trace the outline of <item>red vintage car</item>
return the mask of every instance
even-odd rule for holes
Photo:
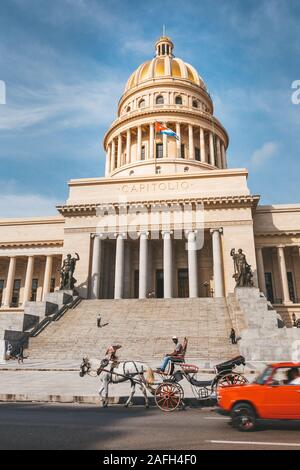
[[[218,389],[217,395],[220,411],[230,415],[232,419],[232,424],[241,431],[251,431],[255,429],[258,421],[265,419],[300,420],[300,363],[286,362],[282,363],[269,364],[265,369],[256,379],[253,383],[240,386],[231,386]]]

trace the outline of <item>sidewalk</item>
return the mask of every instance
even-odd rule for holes
[[[100,404],[98,392],[100,382],[97,377],[91,377],[87,375],[82,378],[79,375],[79,365],[78,361],[32,361],[28,358],[24,363],[18,365],[17,361],[10,360],[5,364],[0,365],[0,401],[5,402],[14,402],[18,401],[27,402],[34,402],[85,403]],[[130,392],[130,384],[125,382],[120,384],[110,385],[109,394],[111,403],[124,403]],[[195,399],[190,384],[184,380],[180,382],[183,387],[186,398],[195,402]],[[202,380],[208,380],[213,378],[214,374],[212,369],[202,368],[201,373]],[[245,371],[249,381],[253,380],[254,376],[253,363],[251,371],[249,367]],[[139,403],[143,393],[136,387],[136,395]],[[189,363],[195,363],[200,367],[207,364],[201,363],[198,361],[189,360]],[[157,361],[150,366],[157,367]],[[258,364],[260,370],[265,364]],[[257,364],[255,367],[257,373]]]

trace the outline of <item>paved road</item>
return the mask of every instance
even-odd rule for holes
[[[300,450],[300,423],[283,424],[279,422],[271,424],[254,433],[241,433],[231,428],[228,418],[218,416],[214,410],[209,408],[204,409],[192,408],[171,413],[164,413],[154,408],[147,410],[139,405],[126,410],[123,406],[114,406],[104,409],[91,405],[0,404],[0,449],[158,449],[273,449]]]

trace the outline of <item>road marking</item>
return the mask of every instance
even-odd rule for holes
[[[300,443],[290,443],[270,442],[250,441],[235,441],[215,440],[208,440],[204,442],[207,442],[217,444],[227,444],[254,445],[261,445],[280,446],[300,447]]]
[[[231,418],[227,417],[204,417],[204,419],[211,420],[227,420]]]

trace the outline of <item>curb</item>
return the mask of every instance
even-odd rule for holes
[[[70,403],[85,404],[92,404],[100,406],[100,399],[98,395],[58,395],[50,394],[52,395],[40,394],[0,394],[0,402],[11,403],[62,403],[66,404]],[[192,397],[183,399],[185,404],[191,406],[213,406],[212,400],[202,402]],[[122,396],[118,397],[108,397],[108,403],[112,405],[124,405],[129,397],[127,396]],[[133,401],[135,405],[144,405],[144,397],[134,397]],[[155,401],[153,397],[148,397],[149,405],[155,406]]]

